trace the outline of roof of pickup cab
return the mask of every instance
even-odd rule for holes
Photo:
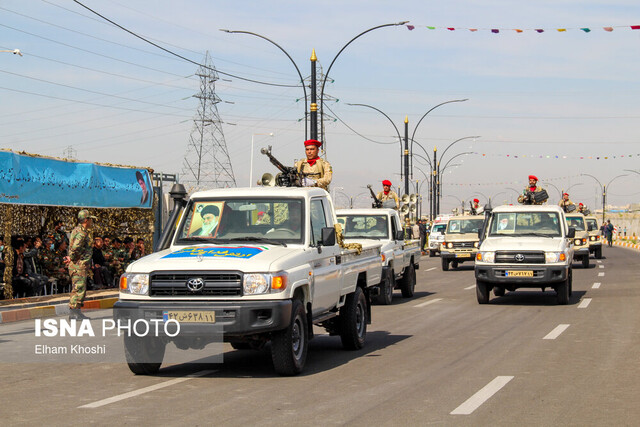
[[[563,209],[559,206],[555,205],[503,205],[493,208],[492,211],[493,213],[498,212],[553,212],[564,213]]]
[[[336,210],[336,216],[347,215],[393,215],[395,211],[394,209],[378,208],[363,208],[361,209],[340,209]]]
[[[328,196],[328,193],[323,189],[315,187],[280,187],[258,186],[259,187],[225,188],[208,190],[196,192],[191,195],[191,199],[228,197],[299,197]]]

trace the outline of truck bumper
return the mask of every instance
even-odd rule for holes
[[[206,323],[198,323],[180,322],[180,336],[198,336],[223,332],[225,336],[243,336],[285,329],[290,324],[292,305],[292,300],[248,301],[226,302],[205,301],[201,302],[171,301],[130,301],[120,300],[114,304],[114,315],[116,319],[130,320],[144,319],[148,321],[154,319],[163,320],[166,313],[171,312],[193,313],[198,312],[214,313],[215,321]]]
[[[590,251],[589,247],[582,247],[582,248],[575,250],[574,251],[574,259],[582,259],[586,256],[587,257],[589,257]]]
[[[508,289],[527,288],[538,288],[548,284],[561,282],[567,279],[569,267],[564,265],[554,266],[496,265],[489,266],[475,264],[475,274],[476,280],[502,286]],[[512,271],[533,271],[534,277],[513,277],[506,273]]]
[[[440,254],[441,258],[444,259],[455,260],[459,262],[471,261],[475,261],[476,252],[457,252],[445,251],[441,251]]]

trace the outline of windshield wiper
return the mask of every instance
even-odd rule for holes
[[[525,236],[544,237],[548,237],[552,238],[554,237],[558,237],[560,236],[555,236],[545,233],[521,233],[517,235],[520,236]]]
[[[224,239],[225,242],[242,241],[252,241],[269,244],[277,245],[281,245],[287,248],[287,244],[281,241],[270,239],[259,237],[247,236],[243,236],[245,237],[240,237],[234,238]]]
[[[200,242],[215,243],[219,243],[221,239],[215,239],[206,237],[198,236],[190,236],[192,237],[187,237],[178,239],[178,242],[187,242],[191,241]]]

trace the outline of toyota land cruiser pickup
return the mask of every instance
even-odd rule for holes
[[[513,291],[522,288],[539,288],[544,292],[547,287],[552,288],[556,291],[558,304],[568,304],[572,289],[572,271],[574,228],[568,226],[564,212],[559,206],[539,205],[526,205],[524,206],[501,206],[491,210],[485,210],[486,220],[485,225],[480,233],[480,245],[475,264],[476,292],[478,304],[485,304],[489,302],[491,289],[495,296],[504,296],[506,290]]]
[[[455,270],[460,263],[467,261],[474,261],[478,246],[479,239],[478,233],[482,228],[485,217],[482,215],[478,215],[468,216],[456,216],[449,219],[440,251],[441,263],[443,271],[448,271],[450,266]]]
[[[587,230],[589,234],[589,252],[594,254],[596,259],[602,259],[602,242],[600,232],[597,221],[597,218],[594,216],[586,216],[585,219],[587,226]]]
[[[587,230],[587,226],[584,215],[579,213],[570,213],[566,215],[566,219],[569,226],[575,228],[576,232],[574,239],[574,260],[582,262],[583,268],[589,268],[590,246],[590,242],[589,231]]]

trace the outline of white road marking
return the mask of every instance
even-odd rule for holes
[[[470,286],[469,286],[465,288],[464,289],[464,290],[468,290],[473,289],[477,286],[475,284]]]
[[[604,265],[600,264],[602,265],[598,265],[599,268],[604,268]]]
[[[602,277],[606,275],[605,274],[604,272],[600,272],[599,274],[598,272],[598,277]]]
[[[603,262],[600,260],[596,260],[596,264],[597,263],[599,264]]]
[[[514,378],[514,376],[498,376],[488,384],[455,409],[449,414],[454,415],[468,415],[472,413]]]
[[[431,271],[436,269],[436,267],[432,267],[426,270],[427,271]]]
[[[586,298],[581,301],[577,308],[587,308],[590,303],[592,299],[590,298]]]
[[[542,339],[548,340],[552,340],[555,339],[567,329],[570,325],[568,324],[560,324]]]
[[[416,307],[423,307],[437,302],[442,300],[442,298],[437,298],[435,299],[426,301],[420,304],[413,306]]]
[[[205,370],[187,376],[182,378],[178,378],[129,392],[125,393],[101,400],[80,406],[78,408],[96,408],[120,401],[128,398],[137,396],[183,382],[195,378],[207,375],[217,371],[213,370]]]
[[[593,289],[597,289],[600,288],[601,284],[600,282],[595,282],[592,287]]]

